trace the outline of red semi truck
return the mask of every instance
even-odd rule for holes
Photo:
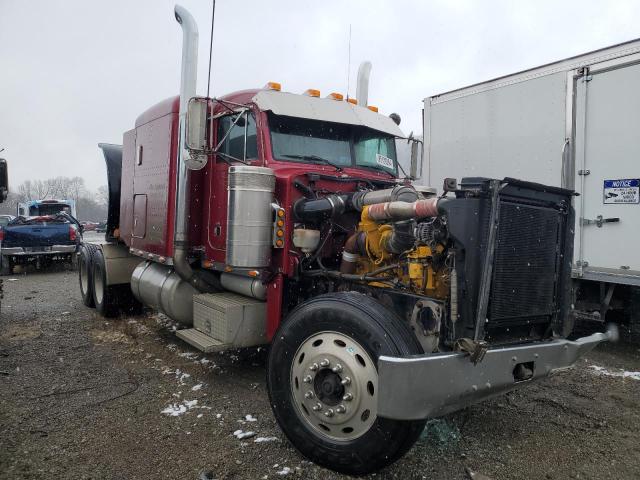
[[[83,245],[79,259],[79,282],[84,303],[107,316],[140,304],[155,308],[184,325],[176,336],[204,352],[269,344],[267,383],[274,416],[293,445],[314,462],[344,473],[361,474],[384,467],[401,457],[417,439],[427,420],[528,383],[569,365],[599,342],[614,338],[614,331],[568,340],[571,329],[569,298],[573,215],[570,191],[512,179],[467,178],[447,181],[441,197],[399,178],[394,139],[404,136],[395,122],[371,108],[333,93],[323,99],[315,89],[301,94],[286,93],[275,83],[213,99],[196,97],[197,24],[186,10],[176,5],[175,15],[183,30],[181,95],[162,101],[139,116],[133,129],[124,133],[122,146],[101,144],[107,165],[110,198],[105,242]]]

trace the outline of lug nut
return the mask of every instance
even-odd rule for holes
[[[351,380],[350,377],[344,377],[344,378],[341,382],[342,385],[349,385],[351,384]]]
[[[316,403],[316,405],[312,407],[313,412],[314,411],[318,411],[322,410],[322,406],[321,403]]]
[[[347,393],[343,396],[343,400],[345,401],[349,401],[353,400],[353,395],[351,393]]]
[[[330,361],[327,359],[323,359],[320,363],[320,367],[322,367],[324,368],[329,366],[330,365]]]
[[[312,381],[312,377],[309,375],[308,375],[304,377],[303,380],[304,383],[310,383]]]
[[[314,393],[311,391],[307,391],[305,394],[305,398],[308,399],[314,398]]]
[[[329,409],[323,414],[327,417],[333,417],[334,415],[334,411],[333,409]]]
[[[309,370],[313,371],[317,371],[319,367],[317,363],[313,363],[309,368]]]
[[[341,364],[336,364],[336,366],[332,368],[332,370],[334,373],[338,373],[342,372],[343,368],[342,368]]]
[[[345,406],[341,404],[342,405],[337,406],[335,411],[339,414],[344,414],[346,412],[346,408]]]

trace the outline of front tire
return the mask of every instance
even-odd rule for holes
[[[297,307],[281,325],[273,340],[268,361],[267,382],[272,408],[279,424],[293,445],[304,455],[319,465],[347,474],[360,475],[378,470],[392,463],[405,454],[417,439],[424,427],[425,421],[399,421],[377,417],[377,362],[380,355],[402,356],[423,353],[422,349],[408,327],[392,312],[370,297],[354,292],[344,292],[319,296]]]

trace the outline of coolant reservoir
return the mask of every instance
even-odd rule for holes
[[[270,255],[272,246],[273,216],[271,205],[275,188],[275,176],[272,169],[264,167],[242,165],[229,167],[228,184],[228,207],[226,264],[233,267],[254,268],[267,267],[270,263]]]
[[[294,246],[301,249],[305,253],[309,253],[315,251],[319,243],[320,239],[320,231],[311,229],[299,228],[295,228],[293,234],[293,242]]]

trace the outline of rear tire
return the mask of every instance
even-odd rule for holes
[[[87,244],[83,244],[80,248],[77,260],[78,266],[78,272],[80,291],[83,304],[88,307],[93,308],[95,307],[93,296],[93,285],[92,256],[96,249],[95,245]]]
[[[106,267],[104,257],[101,251],[97,247],[93,253],[91,262],[92,294],[93,302],[97,311],[104,317],[113,317],[117,315],[119,308],[117,290],[117,286],[107,286]]]
[[[267,382],[271,405],[278,423],[293,445],[304,455],[316,463],[339,472],[355,475],[361,475],[378,470],[394,462],[406,453],[416,441],[424,428],[426,421],[399,421],[376,417],[377,362],[380,355],[402,356],[423,353],[422,348],[406,325],[392,312],[370,297],[354,292],[343,292],[319,296],[297,307],[281,325],[273,340],[268,361]]]

